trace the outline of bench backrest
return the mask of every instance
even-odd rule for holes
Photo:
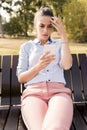
[[[12,55],[14,56],[8,55],[3,55],[5,56],[0,56],[0,83],[1,89],[0,93],[1,101],[1,105],[15,105],[20,104],[21,91],[21,87],[19,83],[18,82],[16,75],[16,69],[18,61],[18,55]],[[67,81],[66,87],[69,87],[72,91],[72,97],[74,102],[80,102],[78,103],[86,102],[87,100],[87,59],[86,54],[81,54],[75,55],[77,54],[72,54],[73,58],[73,64],[71,69],[69,70],[64,71],[65,79],[66,77],[66,83]]]
[[[77,54],[72,54],[73,58],[73,64],[71,69],[66,71],[65,72],[65,77],[67,82],[66,86],[68,86],[72,91],[72,97],[74,102],[80,102],[78,103],[82,102],[86,102],[87,100],[87,59],[86,54],[81,54],[75,55]]]
[[[0,81],[1,86],[0,84],[1,88],[1,95],[0,93],[1,97],[1,105],[15,105],[20,103],[20,93],[21,95],[20,90],[20,84],[18,82],[16,75],[16,68],[18,61],[18,56],[14,55],[15,56],[7,55],[3,55],[5,56],[0,56],[0,75],[1,83]]]

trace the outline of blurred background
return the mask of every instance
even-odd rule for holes
[[[19,52],[20,45],[36,37],[36,32],[33,25],[33,21],[35,13],[41,6],[48,6],[52,8],[54,13],[54,15],[59,16],[61,17],[65,27],[66,28],[67,36],[69,40],[69,44],[71,51],[71,53],[87,53],[87,0],[45,0],[0,0],[0,55],[7,54],[18,54]],[[55,38],[59,38],[58,34],[57,33],[55,29],[52,34],[52,37]]]

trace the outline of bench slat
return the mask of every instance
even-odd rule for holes
[[[1,95],[1,104],[4,105],[10,105],[10,89],[11,91],[10,86],[10,81],[11,83],[10,79],[11,81],[10,77],[10,73],[11,61],[11,56],[3,56],[3,57],[2,61],[3,59],[2,67],[2,82]]]
[[[80,105],[76,105],[81,115],[86,123],[87,123],[87,105],[85,104],[78,104]]]
[[[64,76],[66,80],[66,87],[70,88],[72,91],[71,82],[71,77],[70,70],[65,70],[64,72]]]
[[[20,113],[20,108],[18,107],[11,107],[8,117],[4,130],[17,130],[18,126],[18,122]]]
[[[87,99],[87,59],[86,54],[80,54],[78,55],[79,57],[80,64],[81,68],[81,72],[82,76],[81,79],[82,77],[83,88],[82,88],[84,92],[84,96],[86,101]]]
[[[73,121],[70,129],[71,130],[76,130],[74,126]]]
[[[66,80],[66,87],[70,88],[70,89],[72,93],[72,98],[74,101],[73,94],[72,83],[71,78],[71,74],[70,70],[65,70],[64,72],[64,76]]]
[[[1,55],[0,57],[0,72],[1,70]]]
[[[27,130],[27,129],[22,119],[22,116],[20,115],[18,127],[18,130]]]
[[[78,62],[78,60],[76,54],[71,55],[73,56],[73,65],[71,69],[72,77],[72,83],[74,94],[74,100],[78,102],[81,101],[83,101],[82,94],[82,89],[81,91],[82,87],[82,83],[81,80],[79,67]]]
[[[5,123],[7,119],[9,111],[9,107],[1,107],[0,110],[0,130],[3,130],[5,125]]]
[[[84,121],[84,120],[81,116],[81,115],[77,109],[76,105],[74,108],[74,115],[73,120],[76,130],[87,130],[87,125]]]
[[[0,98],[1,96],[1,81],[2,83],[1,78],[1,55],[0,58]]]
[[[12,59],[12,78],[11,82],[12,80],[11,85],[11,104],[14,105],[20,104],[20,99],[21,95],[20,90],[20,84],[18,82],[16,74],[16,70],[18,62],[18,56],[14,55]]]

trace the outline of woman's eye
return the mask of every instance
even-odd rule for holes
[[[46,26],[44,25],[40,25],[40,28],[44,28]],[[52,25],[48,25],[47,28],[52,28],[53,26]]]
[[[44,28],[44,25],[40,25],[41,28]]]
[[[49,24],[48,28],[52,28],[54,26],[50,25]]]

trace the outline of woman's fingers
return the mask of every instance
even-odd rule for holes
[[[47,51],[47,52],[43,54],[40,58],[41,59],[48,59],[56,56],[54,55]]]
[[[44,68],[45,67],[49,64],[54,60],[56,59],[55,55],[53,55],[48,52],[47,52],[41,56],[39,60],[40,65]]]
[[[51,19],[51,23],[52,25],[57,31],[60,35],[61,36],[65,36],[65,30],[60,17],[52,17]]]
[[[57,17],[53,17],[52,16],[51,21],[53,25],[57,25],[61,23],[61,19]]]

